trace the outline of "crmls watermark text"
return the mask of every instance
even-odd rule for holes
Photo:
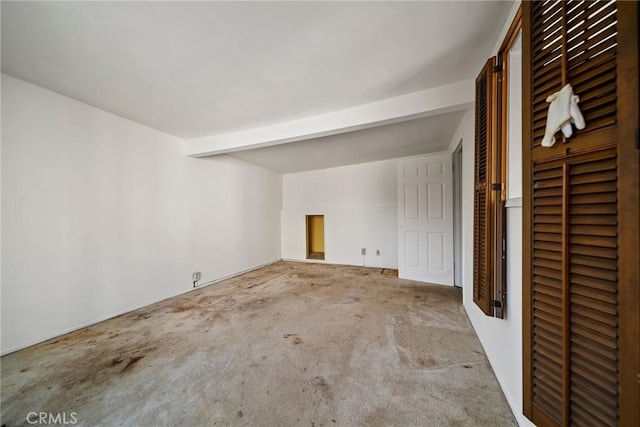
[[[76,412],[60,412],[56,413],[44,412],[28,412],[26,419],[27,423],[33,425],[46,425],[53,424],[72,425],[77,424],[78,421]]]

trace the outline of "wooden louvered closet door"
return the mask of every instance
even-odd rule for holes
[[[491,146],[493,127],[492,119],[495,115],[492,110],[494,106],[493,98],[495,86],[493,68],[495,64],[495,57],[488,60],[476,80],[475,109],[476,116],[474,166],[474,264],[473,278],[474,292],[473,296],[474,301],[485,314],[491,315],[493,311],[491,305],[493,294],[491,287],[493,258],[490,184],[491,180],[490,166],[492,162],[492,153]]]
[[[619,279],[623,257],[620,251],[620,226],[621,192],[635,184],[620,178],[620,144],[634,142],[620,140],[620,118],[627,110],[625,90],[632,90],[618,72],[622,19],[620,9],[626,7],[611,1],[541,1],[523,3],[524,65],[524,118],[523,122],[524,222],[523,298],[525,414],[538,425],[612,426],[639,422],[625,399],[635,394],[621,394],[621,368],[630,354],[622,356],[621,343],[629,333],[621,324],[621,301],[630,287]],[[547,97],[567,84],[571,84],[586,122],[586,129],[579,131],[574,128],[574,135],[565,141],[559,132],[554,147],[542,147],[548,108]],[[637,6],[630,6],[636,13],[636,47],[637,43]]]

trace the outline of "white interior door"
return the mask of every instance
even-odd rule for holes
[[[439,284],[453,285],[453,216],[452,165],[450,153],[400,160],[398,164],[399,264],[399,278]]]

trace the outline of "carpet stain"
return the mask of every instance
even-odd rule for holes
[[[417,362],[420,366],[425,367],[431,367],[437,365],[436,361],[432,358],[430,356],[426,355],[426,356],[419,357],[417,358]]]
[[[139,361],[145,357],[146,356],[133,356],[135,357],[131,357],[124,368],[122,369],[121,373],[123,373],[129,370],[135,366]]]
[[[194,305],[180,305],[175,307],[174,307],[171,312],[174,313],[180,313],[194,310],[198,308],[198,306]]]

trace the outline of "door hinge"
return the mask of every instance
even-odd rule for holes
[[[501,73],[503,71],[503,67],[500,63],[500,65],[493,66],[492,71],[495,73]]]
[[[635,140],[635,147],[640,150],[640,129],[636,129]]]
[[[498,300],[491,300],[490,305],[492,307],[498,308],[502,308],[502,302]]]

